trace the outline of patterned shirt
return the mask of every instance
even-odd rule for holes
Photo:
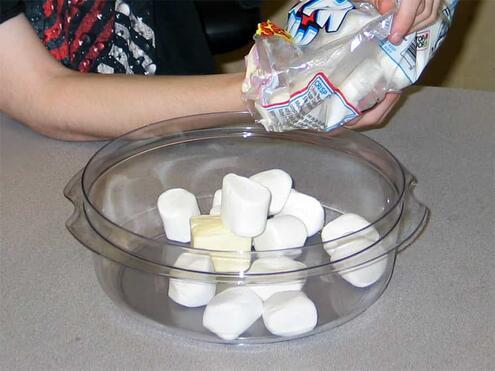
[[[214,72],[214,64],[199,16],[192,0],[165,1],[137,0],[32,0],[22,1],[0,0],[0,23],[20,13],[24,12],[37,34],[52,56],[69,68],[83,72],[140,74],[148,75],[159,74],[198,74]]]

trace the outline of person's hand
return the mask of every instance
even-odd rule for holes
[[[440,6],[440,0],[402,0],[394,18],[389,39],[393,44],[400,44],[405,35],[422,29],[432,24],[437,18],[438,11]],[[359,117],[346,124],[346,126],[354,128],[367,128],[380,126],[385,120],[400,98],[400,93],[387,93],[384,100],[371,109],[365,112]],[[396,0],[369,0],[375,6],[381,14],[387,13],[395,8],[396,4]]]
[[[401,0],[399,7],[395,16],[393,22],[389,39],[393,44],[400,44],[404,36],[416,31],[420,30],[432,24],[437,18],[440,5],[440,0]],[[395,0],[370,0],[382,14],[392,10],[395,6]]]
[[[371,109],[366,111],[359,117],[349,122],[345,126],[353,128],[366,128],[375,127],[381,125],[384,121],[393,108],[400,99],[401,93],[387,93],[383,101],[378,104]]]

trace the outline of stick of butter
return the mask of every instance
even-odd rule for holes
[[[223,225],[222,221],[220,216],[203,215],[192,217],[190,222],[191,226],[191,247],[209,250],[217,250],[211,256],[213,263],[216,272],[242,272],[248,269],[250,265],[250,260],[251,242],[251,238],[238,236],[233,233]],[[226,251],[225,253],[217,252],[218,251]]]

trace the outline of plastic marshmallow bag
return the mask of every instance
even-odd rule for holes
[[[380,15],[371,4],[353,2],[346,0],[312,0],[298,2],[289,12],[287,31],[268,21],[260,24],[254,37],[255,44],[246,58],[246,76],[242,86],[243,95],[254,118],[269,131],[284,131],[296,129],[310,129],[322,131],[329,131],[340,126],[353,119],[382,100],[387,92],[399,91],[417,81],[420,75],[443,41],[452,19],[457,0],[444,1],[437,21],[429,27],[406,36],[403,42],[397,46],[388,41],[393,14]]]

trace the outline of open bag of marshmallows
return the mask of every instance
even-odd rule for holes
[[[260,24],[254,37],[255,44],[246,58],[246,74],[241,91],[254,118],[269,131],[284,131],[296,129],[311,129],[321,131],[329,131],[350,121],[382,100],[387,92],[397,92],[417,81],[426,66],[444,40],[451,22],[458,0],[443,0],[437,20],[429,27],[407,35],[399,46],[388,41],[394,12],[382,15],[369,3],[344,0],[301,0],[289,12],[287,27],[284,29],[268,21]]]
[[[246,177],[231,173],[225,175],[219,183],[222,187],[214,193],[209,214],[201,215],[196,196],[185,189],[175,188],[167,190],[158,197],[157,206],[167,239],[189,244],[190,248],[178,256],[174,264],[178,271],[169,280],[168,295],[171,300],[184,307],[195,308],[206,306],[203,313],[203,327],[225,340],[235,340],[260,318],[269,332],[276,336],[290,337],[307,333],[315,328],[318,318],[317,306],[303,290],[307,280],[306,265],[298,259],[308,238],[319,235],[323,243],[310,246],[320,249],[330,262],[334,262],[341,278],[354,287],[365,288],[375,283],[384,275],[388,260],[386,251],[378,251],[378,258],[358,269],[347,269],[345,258],[375,244],[380,238],[379,231],[364,218],[354,213],[344,213],[325,224],[325,210],[321,203],[314,197],[294,189],[292,177],[282,169],[269,169]],[[290,272],[288,279],[229,285],[215,281],[204,281],[189,279],[187,271],[195,271],[219,274],[258,275]]]

